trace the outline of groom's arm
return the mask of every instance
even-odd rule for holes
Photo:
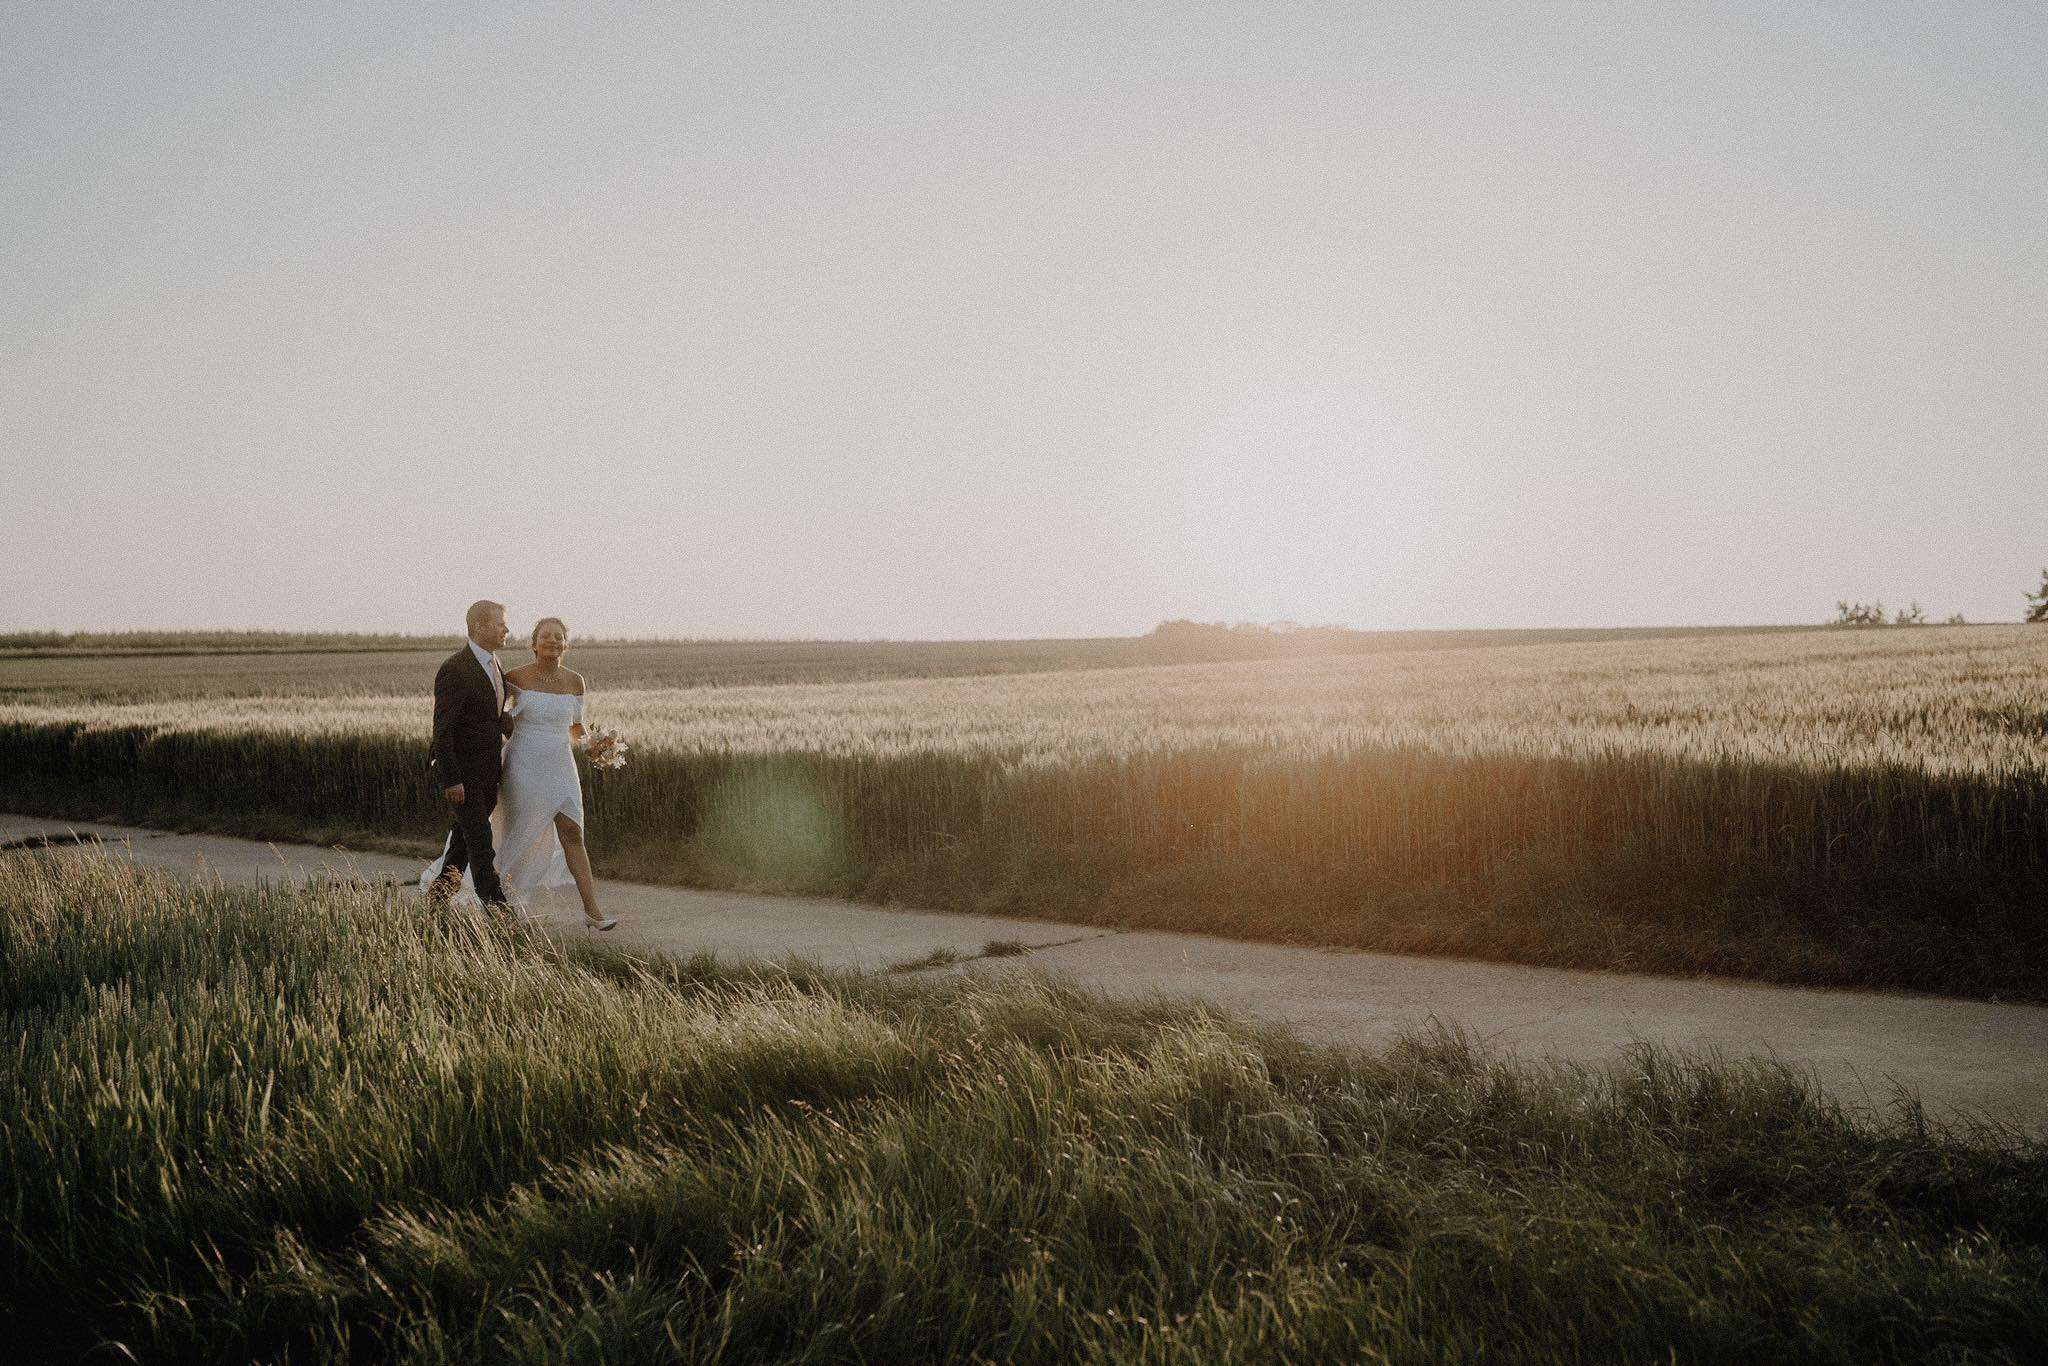
[[[454,738],[455,725],[464,700],[461,680],[456,670],[446,664],[437,672],[434,688],[433,752],[441,785],[445,788],[463,784],[463,779]]]

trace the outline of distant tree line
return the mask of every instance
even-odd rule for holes
[[[1305,626],[1289,621],[1272,622],[1201,623],[1184,618],[1160,622],[1146,638],[1157,654],[1168,658],[1208,660],[1339,653],[1367,650],[1377,643],[1372,634],[1337,626]]]
[[[1889,615],[1881,601],[1872,603],[1838,601],[1836,613],[1830,625],[1853,627],[1914,626],[1927,624],[1926,612],[1917,601]],[[1959,613],[1947,619],[1946,624],[1965,624]]]
[[[1917,601],[1904,608],[1889,614],[1881,601],[1867,603],[1842,600],[1837,602],[1835,616],[1829,624],[1842,627],[1914,626],[1927,624],[1926,613]],[[2028,605],[2024,620],[2028,623],[2048,623],[2048,569],[2043,569],[2040,589],[2023,595]],[[1968,623],[1960,612],[1945,618],[1943,625],[1963,625]]]

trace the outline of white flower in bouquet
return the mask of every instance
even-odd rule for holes
[[[615,730],[605,726],[594,726],[587,731],[585,741],[585,751],[593,768],[604,769],[619,769],[625,766],[628,746]]]

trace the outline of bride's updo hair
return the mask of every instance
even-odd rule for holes
[[[566,641],[570,630],[562,619],[550,616],[542,618],[535,623],[530,638],[530,648],[537,648],[538,637],[542,628],[549,625],[560,627]]]

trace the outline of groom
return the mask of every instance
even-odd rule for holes
[[[508,634],[504,605],[486,600],[473,603],[466,614],[468,643],[441,664],[434,685],[433,764],[440,774],[444,795],[454,808],[454,824],[448,841],[446,864],[428,893],[432,903],[444,907],[459,888],[465,867],[470,869],[477,894],[488,911],[508,909],[495,864],[490,817],[497,800],[502,768],[502,746],[507,727],[503,714],[506,682],[494,652],[503,645]]]

